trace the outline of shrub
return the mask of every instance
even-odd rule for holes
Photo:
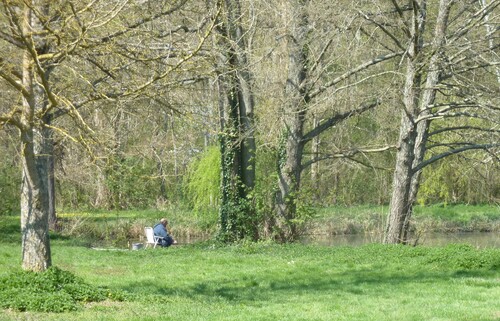
[[[123,300],[125,297],[123,293],[113,293],[107,289],[94,287],[85,283],[82,279],[67,271],[62,270],[56,267],[51,267],[44,272],[38,273],[27,271],[22,271],[14,272],[0,279],[0,308],[8,308],[20,311],[59,312],[73,311],[79,309],[82,303],[102,301],[106,299]]]

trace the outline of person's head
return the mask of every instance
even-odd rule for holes
[[[162,218],[160,221],[160,223],[166,227],[168,223],[168,220],[166,218]]]

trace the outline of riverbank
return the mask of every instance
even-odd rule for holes
[[[217,227],[217,213],[194,213],[188,210],[176,208],[167,208],[161,210],[111,211],[81,212],[59,212],[59,223],[56,230],[51,233],[51,237],[55,239],[69,238],[77,244],[91,247],[103,245],[125,247],[144,238],[144,227],[156,224],[161,217],[169,218],[172,234],[184,243],[207,240],[215,235]],[[500,206],[490,205],[473,206],[463,205],[435,205],[431,206],[417,206],[411,223],[412,231],[412,243],[429,245],[429,234],[455,234],[489,232],[493,235],[500,233]],[[303,228],[304,238],[315,239],[322,245],[341,236],[351,237],[364,240],[358,244],[381,242],[389,207],[383,206],[365,206],[343,207],[342,206],[313,209],[314,214]],[[17,233],[20,224],[18,216],[0,216],[2,224],[12,236],[0,235],[0,239],[17,239],[20,243],[20,237]]]

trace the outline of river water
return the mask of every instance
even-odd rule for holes
[[[500,233],[496,232],[469,232],[465,233],[429,233],[421,235],[417,241],[417,245],[430,246],[441,246],[454,243],[461,244],[469,244],[474,247],[481,248],[491,247],[500,248]],[[356,246],[373,243],[381,243],[383,237],[382,235],[364,234],[354,234],[352,235],[337,235],[333,236],[323,235],[311,235],[305,236],[302,240],[303,243],[310,244],[316,244],[328,246]],[[414,244],[415,239],[413,236],[413,242],[410,243]]]
[[[421,235],[417,241],[417,245],[424,246],[443,246],[449,244],[469,244],[477,248],[488,248],[486,247],[500,248],[500,233],[496,232],[467,232],[465,233],[429,233]],[[376,234],[351,234],[349,235],[336,235],[332,236],[326,235],[308,235],[303,237],[300,242],[304,244],[314,244],[326,246],[359,246],[372,243],[381,243],[384,235]],[[180,237],[176,239],[180,245],[200,242],[208,240],[210,237],[205,235],[201,237]],[[136,240],[129,245],[138,242],[143,244],[144,240]],[[414,245],[415,236],[410,243]]]

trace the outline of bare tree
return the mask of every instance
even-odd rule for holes
[[[329,115],[309,128],[305,128],[310,118],[312,106],[319,100],[334,96],[341,92],[373,79],[378,76],[385,75],[380,71],[374,71],[370,74],[362,74],[379,64],[388,61],[403,54],[402,50],[389,51],[370,57],[364,57],[353,66],[349,66],[341,72],[332,72],[336,54],[340,55],[338,48],[333,48],[334,39],[331,31],[325,39],[317,36],[315,45],[312,40],[315,34],[314,25],[310,20],[310,13],[314,5],[310,1],[304,0],[286,1],[283,17],[286,28],[284,39],[288,53],[287,76],[285,86],[285,96],[282,111],[282,127],[278,157],[278,190],[276,202],[278,238],[284,241],[292,241],[298,237],[297,224],[297,199],[300,189],[302,172],[307,167],[323,159],[330,158],[333,153],[326,157],[320,156],[314,158],[307,162],[303,160],[305,146],[331,128],[350,118],[361,114],[378,106],[382,102],[377,98],[366,99],[355,107],[347,106],[337,111],[328,108]],[[339,153],[334,157],[351,156],[358,153],[386,150],[389,146],[381,148],[354,148],[344,153]],[[360,75],[361,79],[353,84],[349,84],[350,79]],[[351,16],[356,17],[358,13],[351,11]],[[343,26],[344,30],[352,31],[350,27]],[[341,33],[340,27],[332,33]],[[318,49],[312,54],[312,49],[316,45]],[[333,26],[337,26],[338,22],[334,22]],[[321,7],[316,10],[321,12]]]
[[[21,217],[23,258],[23,269],[41,271],[51,266],[50,247],[48,233],[50,194],[49,174],[53,131],[59,135],[81,143],[90,152],[93,143],[100,143],[98,137],[85,121],[86,113],[84,109],[94,107],[101,102],[113,103],[117,99],[133,99],[150,88],[155,84],[165,80],[199,52],[213,25],[207,18],[192,37],[177,37],[190,40],[189,48],[181,45],[177,48],[163,40],[158,44],[156,40],[168,36],[170,40],[179,32],[184,32],[187,27],[177,27],[171,28],[159,19],[178,11],[187,1],[176,1],[154,13],[144,16],[135,3],[124,0],[106,1],[52,3],[51,1],[3,1],[1,22],[4,27],[0,33],[3,50],[10,52],[13,58],[8,61],[0,57],[0,78],[22,97],[22,104],[4,105],[0,117],[0,127],[15,126],[19,130],[23,163],[23,180]],[[159,34],[151,33],[152,37],[144,39],[145,32],[140,28],[156,21],[168,27],[159,28]],[[53,122],[63,115],[72,120],[72,125],[64,129]],[[148,69],[151,65],[160,63],[161,69]]]
[[[386,33],[395,41],[407,44],[405,59],[406,67],[403,106],[393,183],[393,189],[384,242],[389,243],[407,242],[412,208],[417,195],[421,172],[424,167],[447,156],[474,149],[488,150],[499,145],[485,137],[496,132],[498,109],[483,96],[485,90],[491,92],[492,88],[488,88],[492,81],[485,77],[486,82],[469,82],[469,90],[464,90],[465,73],[471,76],[481,68],[494,69],[494,64],[487,57],[492,47],[484,37],[476,38],[477,30],[484,21],[484,17],[498,7],[499,1],[493,1],[487,6],[473,12],[474,4],[470,3],[457,5],[455,0],[441,0],[436,11],[434,32],[429,43],[424,42],[427,35],[426,28],[433,13],[425,1],[411,1],[410,5],[412,9],[410,15],[405,15],[396,1],[392,2],[401,22],[407,38],[404,42],[398,41],[395,34],[386,29]],[[445,134],[449,136],[461,130],[461,140],[447,144],[436,142],[433,146],[429,143],[432,136],[439,140],[440,135]],[[453,126],[451,120],[460,118],[465,126]],[[439,129],[432,131],[431,122],[440,122]],[[439,152],[429,157],[427,151],[434,148]],[[469,125],[481,119],[481,126]],[[471,130],[477,134],[470,135]]]

